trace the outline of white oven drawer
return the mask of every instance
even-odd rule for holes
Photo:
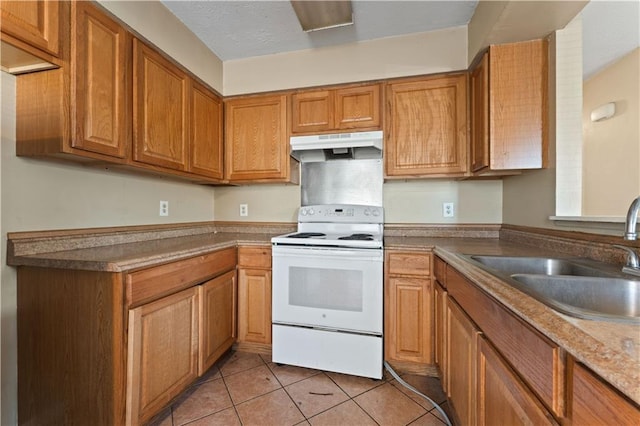
[[[273,246],[273,254],[272,318],[274,323],[297,325],[381,335],[383,328],[383,250],[369,250],[336,248],[290,247]]]

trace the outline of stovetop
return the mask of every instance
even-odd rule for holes
[[[348,205],[315,205],[301,207],[298,216],[298,231],[272,238],[272,244],[277,245],[300,246],[322,246],[364,248],[383,248],[383,208],[376,206]]]

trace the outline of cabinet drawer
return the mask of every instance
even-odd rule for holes
[[[564,364],[559,347],[534,329],[512,314],[506,309],[487,295],[453,268],[447,266],[447,289],[450,296],[454,298],[509,363],[514,368],[548,408],[558,417],[562,417],[564,413],[564,382],[563,378]]]
[[[423,252],[387,252],[386,264],[389,274],[411,275],[430,276],[432,254]]]
[[[236,267],[236,248],[230,248],[211,253],[134,272],[127,275],[126,280],[126,287],[127,301],[130,306],[135,306],[175,292],[211,278]]]
[[[271,269],[271,250],[270,246],[253,246],[249,247],[238,247],[238,265],[254,268],[262,268]]]

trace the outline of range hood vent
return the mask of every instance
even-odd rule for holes
[[[302,163],[309,162],[317,162],[348,159],[382,159],[383,135],[383,131],[373,131],[371,132],[361,132],[304,136],[294,136],[290,138],[291,150],[291,155]]]

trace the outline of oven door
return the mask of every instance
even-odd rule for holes
[[[283,246],[275,245],[272,251],[273,263],[272,314],[273,324],[297,325],[332,330],[349,331],[368,334],[382,335],[383,319],[383,249],[361,249],[297,246]]]

